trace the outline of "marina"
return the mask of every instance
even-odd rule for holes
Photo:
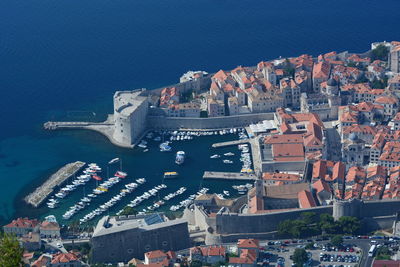
[[[45,199],[54,192],[54,190],[65,182],[69,178],[74,175],[82,168],[83,168],[86,163],[81,161],[75,161],[77,162],[67,164],[52,175],[40,186],[33,192],[23,199],[29,204],[35,207],[37,207],[42,204]]]
[[[148,131],[139,142],[143,147],[137,147],[124,153],[116,153],[112,155],[86,156],[81,157],[86,161],[95,162],[91,163],[58,191],[51,196],[46,203],[48,210],[44,215],[53,215],[61,222],[68,224],[77,220],[82,224],[94,224],[100,216],[106,213],[112,215],[121,213],[124,207],[132,207],[141,214],[157,210],[170,214],[181,212],[183,208],[191,204],[197,196],[209,191],[218,195],[221,199],[225,198],[236,197],[246,191],[227,189],[233,186],[245,186],[240,184],[240,180],[216,179],[203,179],[203,171],[209,168],[218,171],[243,171],[243,167],[251,168],[251,161],[249,165],[245,156],[251,151],[247,144],[240,144],[236,147],[222,147],[217,150],[212,147],[213,143],[248,138],[243,128],[199,132],[193,131]],[[165,186],[173,192],[162,195],[159,186]],[[160,144],[169,145],[170,154],[160,150]],[[132,177],[146,177],[144,185],[138,183],[139,178]],[[222,161],[227,159],[230,163],[226,164]],[[158,164],[153,165],[155,157]],[[132,190],[126,187],[134,186]],[[137,188],[134,184],[138,184]]]
[[[215,179],[234,180],[248,180],[253,181],[257,179],[257,176],[253,174],[244,173],[230,172],[221,172],[209,171],[205,171],[203,175],[203,179]]]

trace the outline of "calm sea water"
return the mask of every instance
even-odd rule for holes
[[[112,111],[112,95],[115,90],[143,87],[152,88],[176,82],[181,74],[189,69],[215,71],[221,68],[232,68],[238,65],[253,65],[262,60],[305,53],[316,54],[333,50],[357,52],[368,50],[372,41],[400,39],[398,12],[400,5],[398,0],[373,1],[369,0],[303,1],[291,0],[271,1],[200,0],[196,1],[170,0],[166,1],[104,0],[1,0],[0,5],[0,194],[1,199],[0,214],[6,220],[20,214],[35,215],[48,211],[27,209],[20,201],[22,196],[63,164],[76,160],[93,161],[101,164],[118,155],[122,155],[131,173],[157,180],[160,172],[173,166],[173,157],[156,153],[142,154],[138,152],[114,147],[98,134],[83,132],[46,132],[41,129],[42,122],[50,119],[71,120],[103,120],[106,113]],[[203,143],[210,144],[214,141],[211,137],[185,144],[187,152],[196,150],[191,167],[183,179],[194,188],[200,183],[200,173],[205,169],[226,168],[226,166],[213,166],[208,159],[209,150]],[[226,183],[216,183],[222,188]]]

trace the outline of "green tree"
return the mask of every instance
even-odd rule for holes
[[[371,51],[371,58],[374,62],[374,60],[378,60],[387,61],[388,59],[388,57],[389,49],[385,46],[381,44],[382,45],[379,45],[374,49]]]
[[[383,246],[379,248],[378,249],[376,253],[376,260],[390,260],[391,258],[391,253],[387,246]]]
[[[339,226],[342,233],[346,234],[350,234],[352,235],[358,233],[361,228],[361,224],[358,218],[349,216],[342,216],[338,221]]]
[[[284,68],[284,72],[289,76],[294,78],[295,70],[295,68],[293,68],[289,60],[287,58],[285,61]]]
[[[334,219],[331,215],[327,214],[321,214],[320,216],[320,220],[319,225],[322,232],[325,233],[332,234],[337,232],[337,225],[334,220]]]
[[[14,235],[4,234],[1,235],[0,244],[0,266],[5,267],[13,267],[20,266],[22,262],[23,250],[23,248],[21,248],[17,239]]]
[[[121,215],[134,215],[136,216],[138,212],[134,208],[127,206],[126,206],[121,213]]]
[[[343,243],[343,239],[341,235],[336,235],[332,237],[331,240],[331,244],[338,247],[342,245]]]
[[[317,216],[315,212],[302,212],[300,216],[303,221],[308,225],[313,224],[317,222]]]
[[[305,249],[296,248],[292,257],[293,262],[295,263],[297,267],[303,267],[304,263],[306,263],[308,259],[308,257],[307,253]]]
[[[282,236],[290,236],[291,234],[291,230],[293,226],[293,221],[291,220],[287,220],[280,222],[278,225],[278,234]]]

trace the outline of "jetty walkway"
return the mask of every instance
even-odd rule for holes
[[[36,208],[51,194],[52,194],[55,188],[59,186],[63,183],[70,177],[77,173],[87,163],[79,161],[67,164],[61,168],[55,173],[52,175],[40,186],[32,193],[25,197],[24,200],[29,204],[30,204]]]
[[[218,148],[227,146],[231,146],[236,145],[248,143],[250,142],[250,139],[242,139],[240,140],[229,141],[225,142],[215,143],[211,146],[214,148]]]
[[[252,180],[252,181],[257,179],[257,176],[254,174],[241,173],[233,172],[217,172],[205,171],[203,175],[203,178],[206,179],[215,179],[234,180]]]

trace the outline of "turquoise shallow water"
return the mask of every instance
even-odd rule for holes
[[[114,147],[98,134],[83,132],[47,132],[41,129],[42,122],[50,119],[69,120],[93,119],[102,121],[112,109],[112,95],[115,90],[146,87],[152,88],[176,82],[183,71],[200,69],[212,72],[222,68],[229,69],[239,65],[255,65],[258,61],[284,56],[290,56],[308,53],[316,55],[333,50],[357,52],[369,49],[371,41],[400,39],[398,12],[400,5],[399,0],[309,1],[284,0],[280,1],[254,1],[204,0],[194,1],[172,0],[164,1],[112,0],[2,0],[0,5],[0,215],[8,221],[12,216],[45,214],[47,210],[28,209],[20,200],[24,194],[65,163],[81,160],[103,164],[111,158],[121,155],[134,176],[159,177],[159,171],[174,165],[173,160],[163,155],[150,153],[146,155]],[[214,163],[207,161],[208,151],[198,152],[187,174],[178,183],[189,180],[192,188],[198,187],[197,174],[192,179],[190,173],[210,168],[224,168],[229,166],[207,166]],[[213,142],[205,138],[187,144],[186,152],[208,149],[207,142]],[[216,186],[224,187],[225,183],[214,182]]]

